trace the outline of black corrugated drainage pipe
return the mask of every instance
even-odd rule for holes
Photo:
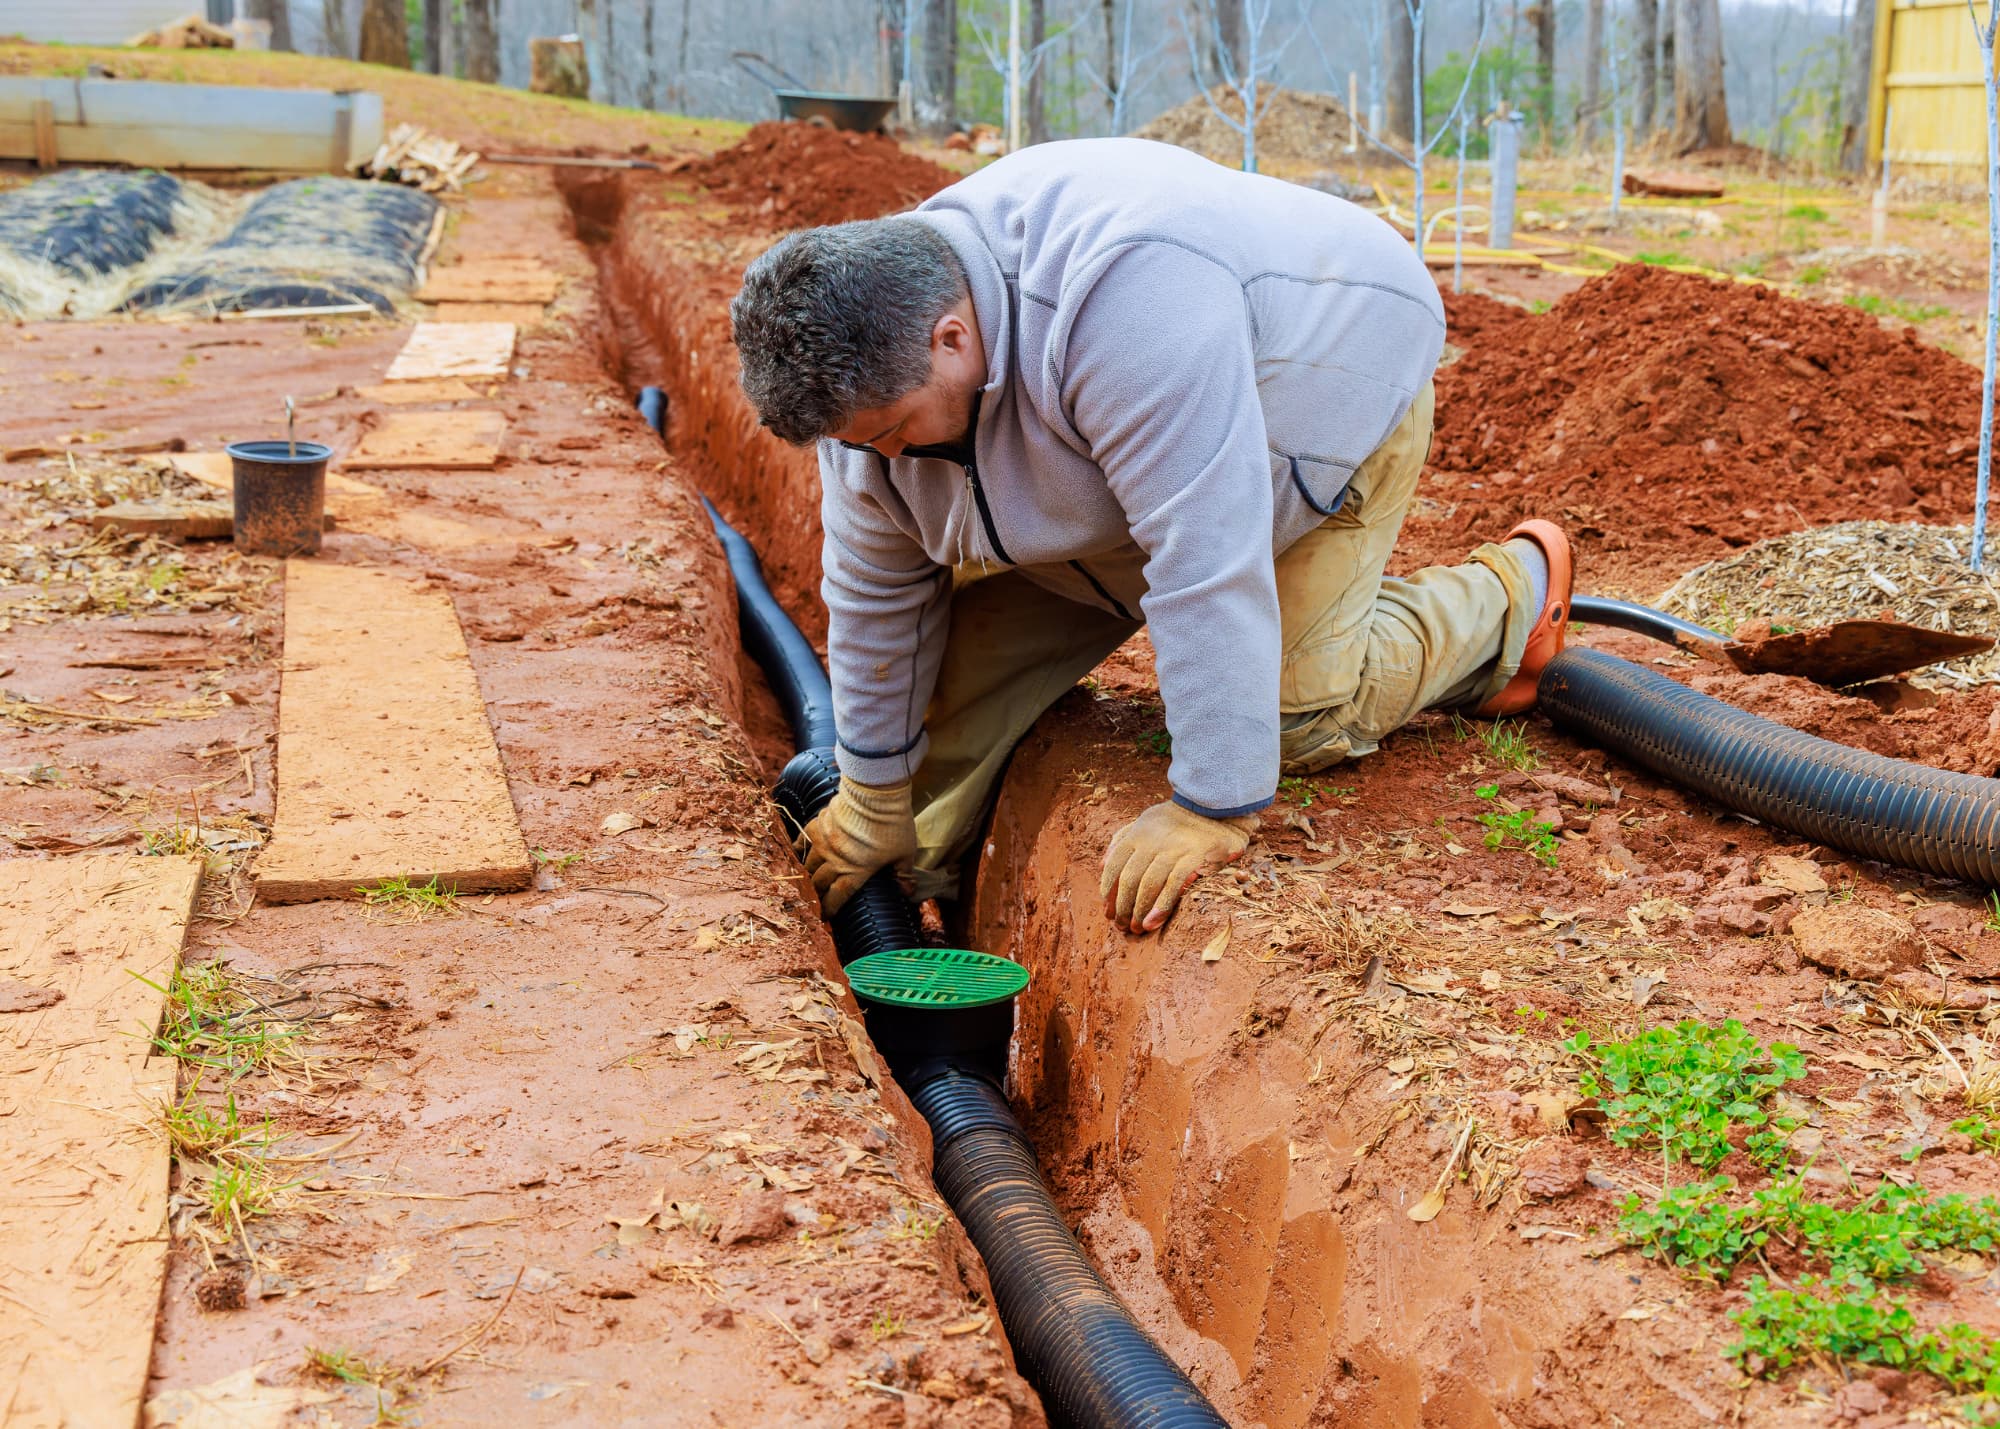
[[[1601,651],[1572,647],[1548,663],[1539,683],[1539,707],[1555,722],[1731,809],[1849,853],[1991,886],[2000,883],[2000,780],[1947,772],[1834,743],[1757,716]]]
[[[1026,1375],[1043,1397],[1053,1423],[1084,1429],[1226,1429],[1226,1423],[1183,1371],[1148,1336],[1090,1263],[1047,1192],[1031,1143],[1002,1093],[1006,1035],[995,1035],[979,1017],[926,1021],[923,1014],[863,1005],[879,1049],[932,1131],[935,1181],[986,1262],[999,1316]],[[773,597],[747,542],[705,501],[732,568],[745,645],[759,663],[801,743],[773,795],[796,832],[837,790],[829,682],[815,652]],[[922,946],[917,914],[890,871],[873,877],[832,920],[833,938],[843,966],[867,955]],[[665,402],[650,388],[640,394],[640,409],[658,431]],[[927,1045],[925,1026],[938,1030]]]

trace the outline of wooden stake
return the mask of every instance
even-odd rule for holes
[[[58,162],[53,103],[46,99],[39,99],[34,101],[31,107],[37,166],[44,170],[51,170],[57,167]]]

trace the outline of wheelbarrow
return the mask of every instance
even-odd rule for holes
[[[772,90],[777,99],[780,119],[806,122],[854,132],[878,132],[897,102],[894,98],[859,97],[807,89],[801,81],[760,54],[747,51],[735,51],[730,58],[758,83]]]

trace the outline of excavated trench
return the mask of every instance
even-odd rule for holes
[[[1632,1299],[1626,1276],[1586,1273],[1589,1261],[1528,1244],[1493,1217],[1466,1215],[1461,1193],[1427,1221],[1408,1214],[1446,1166],[1461,1120],[1402,1098],[1381,1046],[1334,1013],[1326,963],[1284,954],[1265,902],[1204,883],[1162,936],[1127,938],[1103,918],[1095,884],[1104,841],[1164,789],[1164,767],[1136,739],[1158,723],[1157,704],[1100,690],[1067,696],[1021,745],[1005,782],[967,919],[965,945],[1017,959],[1034,974],[1019,1006],[1008,1093],[1033,1136],[1054,1194],[1103,1275],[1233,1424],[1408,1426],[1703,1422],[1712,1412],[1699,1394],[1617,1349],[1620,1313]],[[726,308],[742,266],[764,244],[689,222],[688,196],[619,174],[567,174],[563,186],[579,231],[596,251],[614,326],[602,334],[608,366],[632,386],[659,384],[671,397],[670,441],[717,506],[758,548],[775,594],[816,644],[823,642],[816,463],[761,431],[737,388]],[[1369,933],[1307,898],[1296,906],[1321,909],[1346,974],[1370,964]],[[789,749],[768,694],[746,705],[772,778]],[[1539,1129],[1520,1097],[1501,1091],[1482,1112],[1527,1140]],[[1444,783],[1446,754],[1393,775],[1409,803]],[[1411,903],[1429,885],[1415,863],[1387,895]],[[1320,887],[1340,877],[1336,858],[1306,869]],[[1421,960],[1425,949],[1402,944],[1401,961]]]

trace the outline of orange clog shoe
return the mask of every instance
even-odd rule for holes
[[[1502,542],[1525,537],[1541,547],[1548,565],[1547,596],[1527,639],[1518,673],[1498,693],[1474,711],[1479,718],[1498,718],[1524,713],[1536,704],[1538,683],[1544,667],[1563,649],[1569,623],[1574,577],[1573,555],[1567,536],[1552,521],[1529,518],[1510,530]]]

